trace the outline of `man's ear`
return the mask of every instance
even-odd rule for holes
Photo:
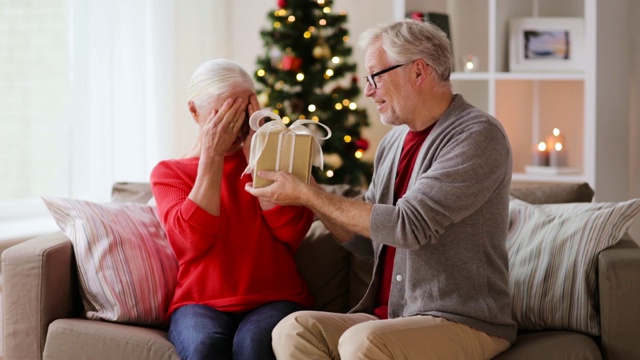
[[[422,80],[426,80],[426,77],[430,75],[429,72],[433,70],[429,68],[431,67],[423,60],[421,59],[415,61],[414,66],[414,71],[415,77],[417,81]]]
[[[198,110],[195,104],[192,100],[189,100],[188,103],[189,112],[191,113],[192,117],[197,124],[199,123],[199,119],[198,121],[199,115]]]

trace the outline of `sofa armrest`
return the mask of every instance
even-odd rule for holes
[[[4,285],[3,302],[4,324],[4,359],[41,359],[49,324],[55,319],[69,317],[80,314],[77,309],[82,307],[78,300],[77,278],[74,254],[70,240],[61,231],[34,238],[11,247],[3,252],[1,257]]]
[[[630,238],[626,236],[618,244],[601,252],[598,257],[598,274],[601,324],[601,348],[605,359],[640,359],[640,305],[640,247]]]

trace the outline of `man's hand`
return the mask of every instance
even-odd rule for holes
[[[307,193],[311,190],[310,186],[305,184],[290,173],[282,171],[259,171],[258,176],[268,180],[275,181],[271,185],[260,188],[254,188],[249,182],[245,186],[245,190],[251,194],[261,199],[280,205],[302,205],[307,206],[304,200]]]

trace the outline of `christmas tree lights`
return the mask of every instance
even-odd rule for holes
[[[314,168],[314,178],[320,183],[332,184],[345,183],[358,186],[368,184],[372,174],[372,164],[361,159],[368,147],[368,141],[361,136],[361,129],[369,125],[366,111],[358,106],[356,100],[361,93],[355,73],[357,65],[349,60],[353,49],[348,45],[349,37],[346,27],[347,15],[346,11],[333,12],[331,0],[277,0],[278,9],[269,12],[267,16],[271,26],[264,28],[261,33],[265,49],[264,55],[258,57],[255,78],[258,85],[258,98],[262,107],[272,108],[286,123],[301,119],[310,119],[321,122],[331,128],[333,136],[322,144],[325,160],[324,171]]]

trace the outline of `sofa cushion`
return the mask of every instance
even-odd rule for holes
[[[339,244],[323,223],[316,218],[301,244],[295,256],[298,267],[307,284],[310,292],[315,299],[314,309],[333,312],[347,312],[351,307],[350,297],[355,288],[366,287],[366,284],[353,283],[351,256],[349,252]],[[342,185],[322,185],[325,191],[341,196],[362,200],[364,193],[364,189],[356,188],[340,184]]]
[[[167,334],[163,331],[149,328],[82,319],[57,319],[50,324],[44,351],[43,358],[48,359],[87,359],[89,354],[92,360],[118,360],[125,359],[148,360],[180,360],[174,347],[167,339]]]
[[[513,315],[520,329],[559,329],[579,331],[596,336],[600,334],[598,307],[598,295],[596,291],[596,266],[597,256],[600,251],[616,243],[624,234],[640,211],[640,198],[619,203],[585,203],[534,205],[513,198],[510,202],[510,222],[507,243],[509,259],[509,273]]]
[[[111,200],[113,202],[125,202],[148,203],[152,199],[153,195],[151,189],[150,184],[145,182],[118,182],[113,185]]]
[[[591,202],[595,193],[588,183],[570,183],[568,184],[533,185],[524,187],[513,187],[509,190],[511,196],[526,202],[533,204],[570,203],[575,202]]]
[[[174,291],[177,274],[177,262],[153,207],[148,205],[132,203],[119,203],[99,204],[87,201],[48,197],[44,197],[44,201],[59,226],[72,242],[77,264],[81,290],[87,318],[146,325],[166,325],[166,313]]]
[[[564,331],[545,331],[541,332],[519,333],[515,344],[506,352],[494,358],[494,360],[564,360],[569,359],[592,360],[601,360],[602,356],[599,347],[592,337],[580,333]]]
[[[315,219],[296,253],[295,257],[298,268],[307,285],[309,291],[315,300],[313,309],[332,312],[345,312],[349,310],[349,252],[338,244],[334,238],[320,220]]]

